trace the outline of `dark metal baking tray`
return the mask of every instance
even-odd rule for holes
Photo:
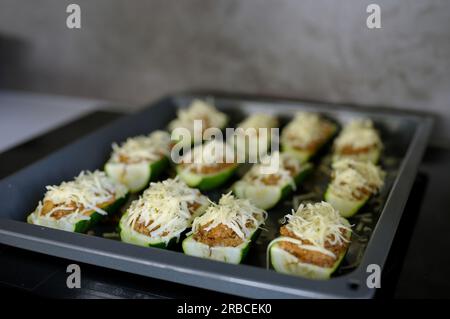
[[[316,162],[316,172],[293,196],[270,211],[265,231],[260,235],[243,264],[234,265],[188,256],[176,251],[140,247],[101,237],[103,232],[111,231],[115,226],[106,224],[97,227],[93,236],[66,232],[24,223],[26,215],[33,210],[43,195],[45,185],[54,184],[70,179],[84,169],[94,170],[102,167],[109,155],[111,143],[124,140],[128,137],[164,128],[175,117],[177,108],[186,106],[191,99],[211,97],[211,94],[180,94],[162,99],[139,113],[125,117],[73,143],[45,158],[0,181],[0,242],[6,244],[55,256],[161,279],[242,296],[261,298],[280,298],[295,297],[318,298],[336,297],[343,298],[371,298],[376,290],[366,287],[367,265],[376,264],[383,267],[431,131],[432,121],[430,116],[396,112],[383,109],[363,109],[348,106],[263,98],[239,98],[227,96],[213,95],[216,105],[231,116],[232,126],[251,112],[264,112],[276,114],[284,125],[297,110],[309,110],[319,112],[341,124],[354,117],[370,117],[381,132],[385,147],[381,163],[387,172],[386,186],[381,194],[375,198],[352,221],[356,232],[345,261],[334,277],[326,281],[316,281],[281,274],[265,269],[265,249],[269,241],[276,236],[281,217],[288,212],[301,200],[318,200],[326,183],[327,173],[327,149]],[[207,194],[215,200],[227,187]]]

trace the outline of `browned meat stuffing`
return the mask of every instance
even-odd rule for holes
[[[132,159],[131,157],[121,154],[119,154],[119,162],[125,164],[134,164],[142,162],[142,160],[138,159],[140,160]],[[162,159],[164,155],[162,152],[157,152],[158,156],[160,156],[158,160]]]
[[[351,145],[347,145],[339,149],[338,152],[339,153],[343,155],[357,155],[367,153],[377,146],[376,144],[371,144],[373,145],[368,145],[370,146],[356,148]]]
[[[136,222],[134,226],[134,230],[137,232],[138,232],[147,236],[151,236],[151,233],[155,231],[160,228],[160,225],[158,225],[153,228],[148,229],[150,228],[147,227],[153,223],[153,222],[151,219],[148,225],[147,224],[146,226],[144,222]],[[169,233],[166,231],[161,234],[161,237],[163,237],[167,235]]]
[[[269,186],[278,184],[281,178],[281,176],[280,175],[275,173],[276,174],[269,174],[265,175],[261,178],[261,182],[264,184]],[[284,168],[289,171],[289,175],[292,177],[296,176],[298,174],[298,170],[294,166],[290,166],[286,163],[283,163]],[[251,179],[255,180],[259,177],[255,176],[251,176]]]
[[[200,208],[201,205],[197,202],[193,201],[195,202],[192,202],[188,203],[188,206],[189,212],[192,214],[190,215],[194,214],[197,209]]]
[[[61,219],[63,217],[73,213],[78,210],[81,211],[85,209],[83,205],[72,201],[70,204],[64,206],[69,206],[70,210],[63,209],[59,210],[55,210],[50,216],[56,219],[57,220]],[[46,215],[54,208],[59,206],[60,205],[56,204],[49,200],[44,200],[43,205],[41,212],[41,214],[45,216]],[[109,205],[115,201],[115,200],[114,196],[111,200],[106,202],[99,205],[98,206],[99,208],[103,208]],[[87,216],[88,216],[92,215],[95,211],[93,210],[89,210],[82,213]]]
[[[337,259],[319,252],[303,249],[294,243],[281,241],[279,244],[281,249],[285,250],[291,254],[295,256],[303,262],[316,265],[322,267],[332,267]],[[327,241],[324,247],[329,250],[338,256],[347,249],[349,243],[345,243],[332,245]],[[311,242],[302,239],[298,237],[285,226],[281,226],[280,231],[281,235],[301,240],[306,245],[311,244]]]
[[[201,226],[198,230],[193,236],[195,240],[203,243],[209,246],[235,247],[243,243],[243,241],[232,229],[225,225],[220,224],[213,228],[207,231],[206,228],[211,224],[209,223]],[[248,228],[254,227],[253,221],[248,220],[246,224]]]

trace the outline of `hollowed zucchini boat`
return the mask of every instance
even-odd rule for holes
[[[328,279],[331,275],[339,266],[345,255],[349,245],[351,237],[351,227],[348,221],[344,218],[329,204],[324,202],[314,204],[300,205],[297,211],[285,216],[287,223],[279,229],[281,236],[273,240],[268,246],[268,262],[276,271],[281,273],[299,276],[311,279]]]
[[[264,222],[267,216],[267,213],[253,205],[247,200],[235,198],[229,193],[222,196],[218,204],[214,204],[208,208],[205,214],[196,218],[193,223],[192,230],[182,244],[183,250],[185,254],[198,257],[206,258],[234,264],[239,264],[246,255],[250,247],[250,245],[257,235],[260,227]]]
[[[194,99],[188,107],[178,110],[177,114],[177,118],[171,121],[168,126],[170,132],[175,133],[177,142],[185,146],[191,145],[192,143],[197,144],[203,140],[203,134],[207,129],[211,128],[224,129],[228,121],[228,116],[222,112],[218,111],[211,100],[206,100]],[[196,140],[198,132],[200,140]],[[183,134],[178,137],[178,132]],[[177,130],[182,129],[182,131],[177,132]],[[188,136],[184,135],[188,132]]]
[[[147,136],[139,136],[127,139],[126,142],[119,146],[114,142],[112,155],[105,165],[105,172],[111,177],[127,186],[132,193],[138,192],[147,187],[150,182],[156,180],[169,165],[170,142],[170,135],[166,132],[160,131],[156,131]]]
[[[176,170],[180,178],[184,181],[191,187],[195,187],[201,190],[210,190],[219,187],[229,180],[236,170],[239,164],[235,163],[234,151],[228,144],[217,140],[213,140],[203,144],[197,145],[181,158],[181,163],[176,166]]]
[[[261,160],[261,158],[267,154],[271,147],[272,135],[272,130],[278,126],[278,122],[277,118],[269,114],[261,113],[257,113],[249,116],[242,122],[238,124],[231,142],[237,152],[237,155],[251,163],[256,163]]]
[[[373,125],[372,121],[368,119],[356,119],[347,124],[335,140],[333,147],[334,152],[333,155],[333,160],[336,161],[340,159],[352,159],[362,161],[368,161],[375,164],[378,162],[383,146],[379,134]]]
[[[178,242],[180,237],[191,225],[194,218],[202,214],[210,204],[207,197],[203,195],[196,189],[189,188],[184,182],[177,179],[170,179],[156,183],[152,183],[148,189],[144,192],[138,200],[133,201],[128,209],[121,219],[119,225],[121,241],[147,247],[167,248],[172,244]]]
[[[321,148],[337,133],[337,125],[317,114],[313,113],[299,112],[291,122],[283,129],[281,136],[281,143],[282,151],[292,153],[301,162],[306,162],[316,155]]]
[[[381,169],[370,162],[363,162],[350,159],[343,159],[332,163],[332,179],[325,193],[325,200],[338,210],[343,217],[350,217],[357,213],[361,207],[365,205],[369,198],[380,190],[383,185],[384,172]]]
[[[27,223],[63,230],[84,233],[103,217],[118,210],[122,204],[126,201],[128,191],[125,186],[106,176],[104,172],[97,171],[93,172],[83,171],[72,181],[62,183],[58,186],[48,186],[43,201],[40,201],[35,211],[27,217]]]
[[[264,157],[261,164],[254,165],[244,176],[243,178],[235,183],[232,188],[237,197],[248,199],[259,208],[267,210],[273,207],[297,188],[300,184],[312,170],[312,164],[308,163],[301,164],[292,154],[275,152],[268,156]]]

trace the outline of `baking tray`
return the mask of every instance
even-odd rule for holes
[[[351,106],[292,101],[270,98],[244,98],[207,94],[179,94],[164,98],[138,113],[123,118],[93,133],[0,181],[0,243],[104,267],[246,297],[263,298],[372,298],[376,291],[366,286],[368,265],[375,264],[383,267],[410,191],[432,127],[432,117],[376,108],[364,109]],[[256,112],[272,113],[280,118],[283,127],[295,112],[302,110],[319,112],[342,125],[353,117],[370,117],[380,131],[385,145],[385,149],[381,164],[387,172],[386,186],[351,222],[354,226],[355,235],[344,263],[330,280],[317,281],[277,273],[265,268],[265,256],[267,243],[276,236],[282,217],[301,201],[319,200],[328,178],[329,149],[325,149],[317,160],[315,173],[294,195],[270,211],[266,227],[257,240],[242,265],[233,265],[185,255],[178,251],[140,247],[101,237],[103,233],[114,230],[114,225],[106,223],[98,226],[91,235],[72,233],[24,223],[27,214],[33,210],[45,191],[45,185],[56,184],[72,178],[82,170],[101,168],[109,156],[111,143],[124,140],[128,137],[165,128],[168,122],[176,116],[176,109],[187,106],[192,98],[212,98],[219,109],[231,116],[231,127],[249,114]],[[228,184],[220,190],[206,193],[215,201],[228,189]]]

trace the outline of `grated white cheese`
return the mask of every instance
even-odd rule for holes
[[[125,196],[128,191],[126,187],[110,178],[103,172],[97,170],[93,172],[83,171],[72,181],[64,182],[57,186],[48,186],[43,201],[51,201],[55,206],[49,212],[44,215],[42,211],[43,207],[42,201],[39,202],[38,206],[33,214],[32,218],[37,219],[43,219],[54,220],[55,218],[51,216],[55,211],[67,210],[72,212],[60,218],[61,222],[71,223],[90,219],[86,212],[94,211],[102,215],[108,214],[98,206],[114,201]]]
[[[378,148],[383,147],[378,133],[373,126],[373,122],[368,119],[357,119],[352,121],[344,127],[342,131],[336,139],[334,143],[334,147],[337,152],[340,152],[343,148],[350,147],[354,149],[373,148]]]
[[[350,159],[341,159],[333,164],[332,180],[330,184],[329,191],[338,197],[344,198],[350,200],[358,200],[371,195],[377,192],[382,188],[385,173],[381,169],[370,162],[363,162]]]
[[[235,155],[234,150],[228,143],[218,140],[211,140],[204,144],[200,144],[190,149],[187,153],[183,155],[181,161],[183,165],[186,170],[200,173],[203,167],[207,166],[210,167],[214,167],[219,166],[224,163],[235,163]]]
[[[325,141],[329,136],[332,123],[315,113],[298,112],[295,117],[285,128],[282,133],[282,141],[299,148],[306,148],[313,143]]]
[[[197,204],[201,207],[205,207],[209,203],[207,197],[203,195],[197,190],[189,187],[182,181],[177,178],[155,183],[151,183],[149,188],[144,192],[138,200],[132,202],[127,212],[126,224],[134,229],[136,223],[143,223],[150,233],[152,238],[159,239],[167,243],[171,239],[175,237],[178,239],[182,232],[191,225],[194,216],[189,209],[189,204]]]
[[[203,215],[196,218],[193,223],[191,232],[187,235],[197,232],[202,226],[209,225],[204,229],[208,231],[221,224],[226,226],[233,230],[243,241],[248,240],[255,230],[261,226],[267,217],[267,213],[263,210],[258,208],[252,204],[246,199],[237,199],[230,193],[222,195],[222,196],[218,204],[212,203],[212,204]],[[253,227],[247,227],[248,221],[252,221]]]
[[[282,237],[277,241],[290,241],[294,240],[301,248],[319,252],[336,258],[335,254],[329,250],[325,248],[326,243],[333,245],[341,245],[350,241],[347,234],[351,231],[351,227],[347,220],[340,215],[338,211],[333,208],[329,203],[323,202],[312,204],[301,204],[297,210],[285,216],[287,221],[286,228],[297,236],[301,240],[292,239],[286,240],[286,237]],[[302,241],[308,241],[306,244]]]
[[[196,99],[192,102],[188,108],[184,109],[180,109],[177,114],[177,118],[169,123],[169,130],[173,130],[176,128],[185,128],[194,134],[194,120],[203,120],[203,130],[204,130],[210,127],[223,128],[226,124],[227,120],[227,116],[223,113],[217,110],[212,103],[209,103],[206,101]]]
[[[170,149],[170,145],[171,141],[169,133],[162,131],[156,131],[147,136],[138,136],[131,138],[129,138],[119,146],[116,143],[112,144],[113,151],[109,162],[119,163],[123,162],[124,157],[126,160],[126,164],[157,161],[163,156],[168,156]]]
[[[299,162],[294,156],[289,153],[284,153],[274,152],[270,155],[266,155],[263,160],[260,164],[253,165],[251,169],[244,175],[243,179],[248,182],[254,184],[261,186],[268,186],[263,182],[273,176],[278,179],[278,185],[290,184],[295,191],[296,185],[294,179],[295,176],[291,175],[291,171],[286,168],[288,167],[292,168],[296,173],[300,172],[301,167]],[[268,168],[274,161],[279,155],[278,167],[276,171],[272,174],[266,174]]]

